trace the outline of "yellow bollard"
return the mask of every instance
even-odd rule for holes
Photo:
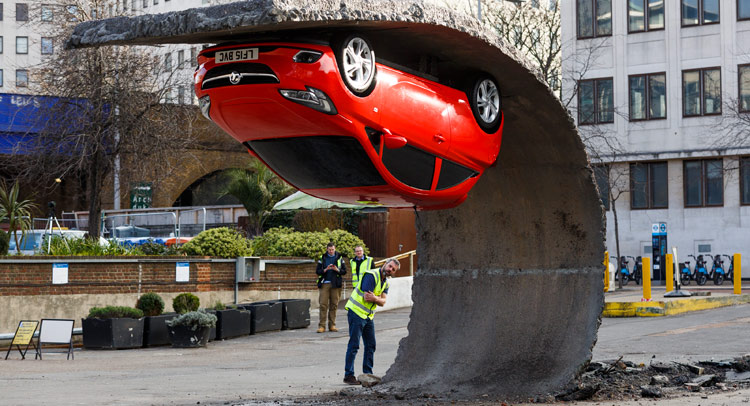
[[[651,301],[651,257],[642,257],[642,275],[643,297],[644,301]]]
[[[608,251],[605,251],[604,256],[605,256],[603,264],[604,264],[604,292],[608,292],[609,286],[609,260]]]
[[[673,254],[666,254],[665,274],[666,284],[666,292],[671,292],[674,288],[674,279],[673,258]]]
[[[734,294],[741,295],[741,253],[735,253],[733,257],[734,268],[733,272],[734,284]]]

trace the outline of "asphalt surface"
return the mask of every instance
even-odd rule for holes
[[[32,358],[21,360],[17,352],[0,364],[0,405],[205,405],[336,404],[352,404],[354,398],[330,401],[330,395],[344,391],[356,395],[349,386],[343,384],[343,366],[347,337],[345,318],[339,319],[340,332],[316,334],[317,317],[313,317],[311,327],[305,329],[266,333],[211,343],[204,349],[175,349],[168,347],[115,351],[75,350],[75,360],[67,361],[62,354],[45,354],[43,362]],[[740,305],[670,317],[603,319],[599,334],[599,339],[593,353],[593,360],[605,360],[623,357],[634,362],[699,360],[733,358],[750,352],[750,305]],[[394,360],[399,340],[406,335],[410,308],[378,313],[376,320],[378,346],[375,358],[375,375],[383,375]],[[713,395],[707,400],[700,396],[659,401],[659,405],[729,405],[750,403],[750,391],[739,391]],[[443,404],[439,399],[421,399],[402,401],[387,396],[368,404]],[[481,399],[458,404],[484,405]],[[643,402],[611,402],[617,405],[635,405]],[[356,365],[357,374],[361,372],[361,354]]]

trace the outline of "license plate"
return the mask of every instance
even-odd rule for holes
[[[242,49],[235,49],[223,51],[217,51],[215,55],[215,63],[219,64],[223,63],[243,61],[252,60],[258,60],[258,48],[244,48]]]

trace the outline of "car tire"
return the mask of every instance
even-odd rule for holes
[[[363,36],[356,34],[351,34],[346,36],[342,36],[331,42],[334,49],[337,62],[337,66],[342,79],[348,90],[359,97],[364,97],[370,94],[375,87],[377,70],[375,63],[375,55],[374,50],[370,42]]]
[[[500,89],[495,79],[488,75],[484,74],[479,76],[474,80],[470,90],[467,94],[473,114],[477,123],[482,130],[488,133],[493,133],[497,131],[502,120],[502,105]]]

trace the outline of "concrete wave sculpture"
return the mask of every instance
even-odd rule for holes
[[[346,29],[365,30],[381,54],[426,51],[444,61],[456,61],[494,75],[502,90],[505,128],[498,164],[488,169],[462,205],[450,210],[417,212],[419,262],[413,290],[414,301],[407,336],[401,341],[396,360],[383,379],[384,384],[397,390],[462,395],[528,396],[557,390],[577,375],[590,359],[603,307],[603,271],[604,235],[603,214],[582,141],[569,114],[529,64],[491,31],[485,30],[474,18],[417,1],[337,0],[265,0],[234,3],[164,14],[86,22],[78,25],[67,46],[82,47],[121,44],[214,43]]]

